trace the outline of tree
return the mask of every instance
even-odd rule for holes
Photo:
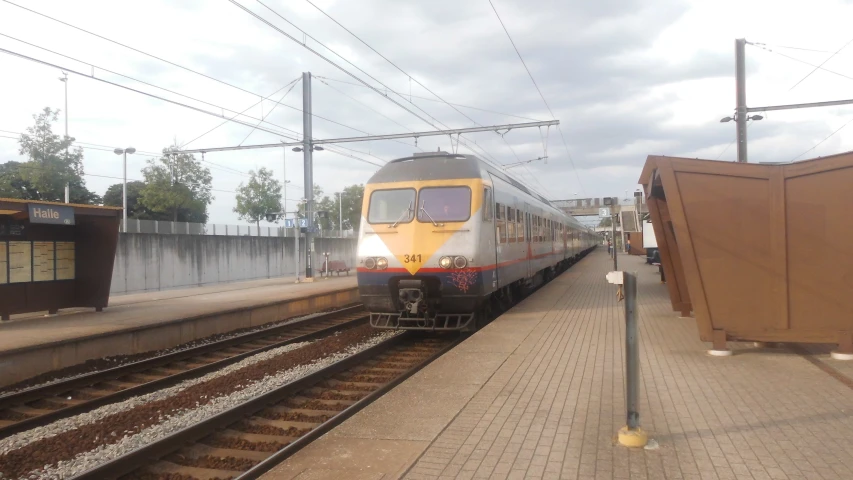
[[[202,223],[207,222],[207,206],[214,200],[211,191],[212,177],[209,170],[201,165],[192,154],[179,154],[171,153],[171,148],[165,148],[161,159],[148,159],[148,166],[143,169],[143,175],[145,179],[145,187],[141,190],[139,201],[141,205],[154,213],[165,213],[173,221],[190,221]]]
[[[323,211],[327,212],[327,217],[318,218],[318,226],[325,230],[337,230],[339,226],[339,211],[343,215],[343,229],[351,228],[358,231],[360,223],[364,189],[364,185],[352,185],[343,189],[343,201],[340,206],[337,199],[340,192],[336,192],[333,198],[323,195],[323,190],[319,185],[314,184],[315,213]],[[304,218],[305,199],[298,204],[298,217]]]
[[[0,165],[0,197],[5,198],[11,198],[27,200],[34,200],[38,199],[38,193],[29,182],[22,177],[21,172],[23,166],[20,162],[10,161]]]
[[[167,220],[169,215],[162,213],[156,213],[151,211],[140,202],[141,193],[147,184],[141,181],[131,181],[127,183],[127,215],[129,219],[158,220]],[[110,186],[106,191],[103,197],[104,205],[122,207],[122,196],[123,184],[119,183]]]
[[[100,197],[87,189],[85,185],[83,163],[83,151],[79,147],[72,149],[74,139],[70,137],[61,137],[52,132],[52,123],[57,120],[59,111],[46,107],[42,112],[33,116],[36,122],[34,126],[27,128],[27,133],[21,135],[19,153],[28,157],[28,161],[18,166],[19,179],[28,184],[29,199],[60,202],[64,200],[66,183],[70,188],[70,202],[75,203],[100,204]]]
[[[244,219],[254,222],[259,227],[260,220],[270,213],[278,213],[283,211],[281,199],[282,187],[281,183],[273,177],[273,171],[265,168],[261,168],[256,172],[250,169],[249,173],[250,177],[248,182],[245,186],[241,183],[237,190],[236,200],[238,205],[232,210],[238,214],[240,219]],[[276,215],[274,222],[278,223],[282,215]]]
[[[364,188],[363,184],[349,186],[344,188],[341,207],[343,220],[344,229],[352,228],[354,231],[358,232],[362,215],[362,208],[364,193]]]

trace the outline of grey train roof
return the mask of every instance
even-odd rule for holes
[[[510,184],[575,221],[580,228],[580,223],[570,215],[553,205],[550,201],[539,194],[530,190],[520,182],[473,155],[455,154],[444,152],[425,152],[416,154],[412,156],[392,160],[382,167],[369,179],[367,183],[384,183],[404,181],[431,180],[445,180],[467,178],[484,178],[484,171]]]
[[[553,207],[549,200],[530,190],[522,184],[473,155],[455,154],[444,152],[426,152],[416,154],[410,157],[401,158],[390,161],[376,172],[368,181],[368,183],[381,183],[414,180],[436,180],[470,178],[483,178],[483,170],[488,171],[492,176],[500,178],[510,184],[544,203]]]

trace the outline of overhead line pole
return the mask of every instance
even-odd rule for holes
[[[759,107],[747,107],[746,98],[745,45],[752,43],[742,38],[735,40],[736,82],[736,106],[734,119],[736,123],[737,139],[737,163],[747,163],[748,159],[747,152],[747,121],[751,119],[756,120],[761,120],[760,116],[749,117],[748,112],[760,112],[845,105],[853,104],[853,99],[794,104]],[[725,117],[720,122],[732,121],[732,117]]]
[[[311,76],[310,72],[304,72],[302,77],[303,87],[303,147],[304,169],[304,184],[306,203],[306,217],[307,221],[306,238],[306,273],[305,275],[307,283],[313,281],[312,265],[314,217],[313,216],[313,163],[312,153],[313,149],[312,136],[312,117],[311,112],[312,108],[311,97]]]

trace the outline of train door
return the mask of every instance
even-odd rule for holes
[[[488,186],[484,188],[484,201],[490,204],[488,211],[491,212],[491,223],[485,223],[483,228],[489,228],[492,232],[490,236],[493,245],[485,250],[494,252],[494,257],[490,254],[495,263],[495,268],[491,269],[492,275],[490,276],[491,282],[491,290],[497,289],[501,284],[499,280],[499,271],[498,266],[500,263],[500,257],[499,250],[502,248],[501,243],[500,233],[498,232],[499,216],[506,218],[504,212],[497,212],[496,207],[496,190]],[[489,177],[492,181],[492,186],[498,186],[493,177],[489,173]],[[488,279],[484,272],[483,277],[484,284]]]
[[[531,278],[535,272],[533,262],[533,250],[531,222],[530,206],[526,202],[524,205],[525,210],[524,214],[525,238],[525,252],[527,273],[526,277]]]

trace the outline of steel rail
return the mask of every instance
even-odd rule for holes
[[[293,381],[285,385],[183,429],[145,446],[86,471],[72,478],[76,480],[115,479],[152,464],[154,460],[164,457],[178,450],[272,405],[282,401],[329,378],[359,365],[415,337],[412,332],[404,332],[358,353],[334,363],[318,371]],[[288,445],[274,453],[238,477],[243,480],[257,478],[280,462],[339,424],[461,342],[467,336],[459,336],[422,361],[316,427]]]
[[[0,411],[34,401],[52,397],[62,393],[144,371],[271,336],[286,333],[291,330],[334,319],[339,316],[357,313],[363,308],[360,304],[313,317],[243,334],[218,341],[104,370],[94,372],[75,378],[0,396]],[[59,419],[82,413],[107,404],[155,391],[177,382],[216,370],[262,352],[290,344],[314,339],[365,321],[367,315],[352,320],[241,353],[175,374],[123,389],[110,394],[19,421],[0,428],[0,436],[6,436],[49,424]]]

